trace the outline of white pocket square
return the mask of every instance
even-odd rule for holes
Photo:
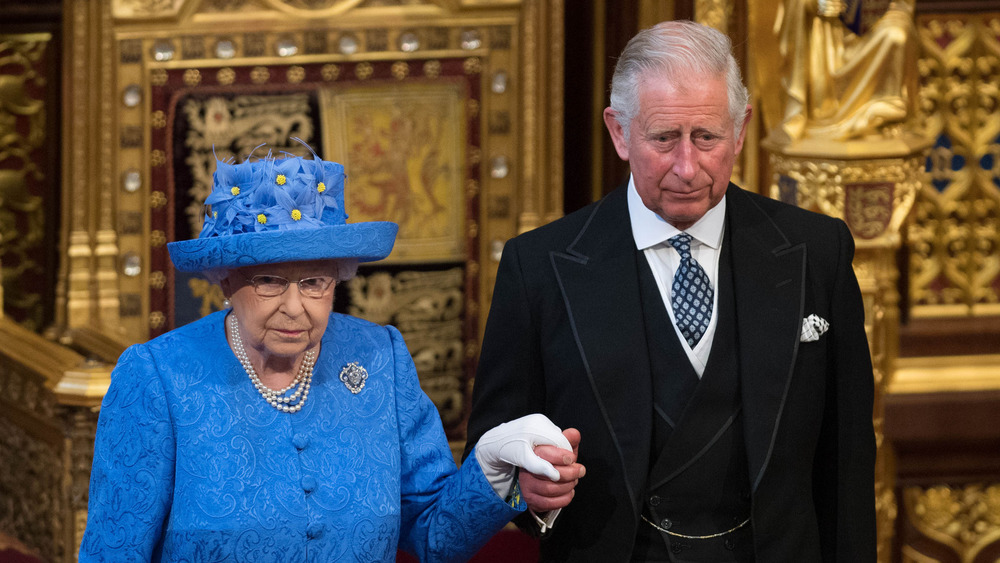
[[[828,330],[829,326],[829,322],[814,314],[812,314],[803,319],[800,340],[802,342],[810,342],[818,340],[820,336]]]

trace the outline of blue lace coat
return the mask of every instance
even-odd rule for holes
[[[398,546],[425,561],[465,560],[523,507],[511,508],[493,491],[474,459],[456,469],[435,407],[420,388],[413,363],[398,330],[333,313],[323,340],[308,401],[298,414],[279,413],[260,397],[226,342],[223,311],[126,350],[120,359],[100,413],[91,479],[88,521],[79,561],[189,561],[193,562],[282,561],[393,561]],[[355,395],[337,378],[343,366],[355,360],[370,373],[363,391]]]

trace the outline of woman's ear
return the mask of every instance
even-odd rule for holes
[[[233,292],[230,281],[230,277],[228,275],[219,281],[219,284],[223,292],[224,297],[228,300],[232,297]]]

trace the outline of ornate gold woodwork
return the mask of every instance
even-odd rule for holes
[[[162,298],[176,283],[164,246],[176,237],[173,214],[194,234],[200,227],[200,204],[211,181],[212,150],[244,155],[262,141],[301,153],[308,150],[287,140],[293,134],[323,147],[324,157],[347,161],[351,218],[401,220],[401,254],[385,265],[366,267],[344,292],[351,296],[353,313],[396,324],[406,336],[425,387],[454,439],[462,437],[469,384],[502,243],[514,235],[560,216],[562,208],[562,1],[521,0],[115,0],[99,2],[64,0],[64,100],[62,175],[62,233],[54,334],[63,343],[112,362],[124,346],[173,327],[172,311]],[[85,526],[87,493],[97,405],[107,388],[111,366],[92,361],[0,318],[0,459],[0,489],[17,492],[0,505],[0,524],[52,561],[72,561]],[[373,139],[409,149],[401,163],[368,158],[350,143],[384,124],[409,126],[410,142],[383,130]],[[191,278],[186,287],[199,302],[198,315],[221,307],[219,288]],[[380,185],[424,193],[424,200],[381,206],[393,193]],[[181,169],[191,179],[181,186],[170,177]],[[16,262],[6,253],[4,268]]]
[[[951,15],[931,14],[919,16],[917,23],[922,49],[918,65],[920,76],[920,115],[934,146],[927,164],[932,179],[919,190],[915,206],[913,223],[908,232],[909,268],[909,306],[913,317],[984,316],[1000,314],[1000,110],[1000,13]]]
[[[89,47],[68,52],[73,63],[68,77],[74,106],[93,110],[72,112],[66,127],[70,145],[65,188],[68,215],[65,271],[61,276],[67,325],[73,329],[92,330],[125,343],[142,340],[171,326],[170,312],[156,302],[155,293],[170,285],[170,264],[161,245],[174,235],[156,217],[168,210],[172,196],[155,188],[172,163],[169,149],[156,140],[175,123],[155,98],[156,89],[203,91],[239,84],[241,68],[247,69],[247,81],[269,95],[280,89],[294,96],[292,85],[331,91],[370,79],[379,87],[387,79],[407,84],[419,79],[435,81],[447,60],[463,60],[465,75],[476,81],[481,96],[446,119],[469,119],[478,136],[478,145],[464,148],[465,130],[440,139],[459,147],[458,157],[440,151],[434,162],[453,176],[434,185],[439,198],[444,185],[457,186],[474,207],[453,209],[460,216],[442,216],[442,227],[466,226],[450,233],[452,258],[469,264],[477,273],[469,287],[473,313],[487,310],[499,246],[509,237],[561,215],[561,186],[562,60],[561,2],[476,2],[474,7],[458,1],[357,2],[194,0],[118,0],[106,4],[66,3],[72,43]],[[192,219],[198,223],[196,204],[206,188],[213,132],[204,107],[196,109],[192,156],[202,159],[192,180]],[[357,178],[373,177],[362,166],[377,166],[356,155]],[[349,180],[348,197],[371,198],[361,191]],[[241,125],[238,118],[224,125],[229,139]],[[332,147],[345,138],[319,131]],[[399,177],[413,182],[421,176],[404,168]],[[85,68],[107,78],[97,81],[84,79]],[[475,331],[486,320],[477,316]],[[179,83],[168,82],[176,71]]]
[[[0,490],[4,490],[4,502],[0,504],[0,527],[40,553],[46,561],[62,563],[75,561],[77,547],[82,537],[82,529],[78,524],[78,514],[85,514],[93,443],[97,414],[93,407],[99,404],[110,380],[110,366],[86,361],[83,357],[16,324],[9,318],[0,318],[0,432]]]
[[[465,406],[500,251],[507,238],[560,216],[562,208],[562,2],[491,0],[326,1],[276,0],[122,0],[67,3],[67,104],[78,109],[67,116],[64,197],[65,250],[58,294],[62,340],[113,360],[115,352],[222,306],[221,292],[203,280],[173,272],[165,243],[197,234],[216,156],[243,158],[260,144],[302,155],[309,149],[289,139],[296,136],[347,166],[347,208],[352,220],[394,220],[402,225],[396,251],[385,263],[361,270],[359,284],[378,279],[379,267],[386,270],[404,301],[385,322],[400,325],[417,360],[424,386],[441,411],[450,437],[463,437]],[[420,285],[420,299],[452,302],[459,317],[414,321],[405,318],[407,294]],[[176,291],[185,292],[191,315],[177,318]],[[363,316],[368,310],[348,302],[360,292],[347,291],[348,308]],[[449,278],[446,286],[426,287],[426,279]],[[461,272],[457,296],[452,295],[455,271]]]
[[[890,382],[889,390],[890,394],[913,393],[957,392],[983,391],[1000,389],[1000,354],[992,355],[964,356],[908,357],[898,358],[895,363],[895,369]]]
[[[941,486],[925,487],[906,487],[903,492],[903,500],[908,524],[917,532],[902,546],[903,561],[916,563],[924,561],[974,563],[993,563],[1000,555],[1000,485],[981,483],[957,487]]]
[[[47,33],[0,35],[0,260],[3,264],[3,303],[12,317],[33,330],[43,329],[45,312],[52,305],[44,301],[48,296],[41,290],[44,286],[46,243],[46,222],[42,187],[52,174],[45,166],[42,150],[46,142],[46,72],[44,67],[53,37]]]

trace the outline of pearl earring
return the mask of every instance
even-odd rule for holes
[[[222,306],[223,309],[227,309],[231,308],[231,303],[229,299],[227,298],[228,299],[224,299]]]

